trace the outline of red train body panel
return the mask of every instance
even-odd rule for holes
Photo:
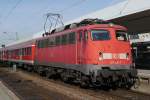
[[[67,35],[70,33],[75,33],[75,39],[74,43],[69,43],[52,46],[47,45],[46,47],[40,47],[36,46],[36,53],[37,51],[36,58],[36,63],[39,65],[47,65],[51,63],[61,64],[65,64],[84,65],[103,65],[103,67],[108,67],[111,65],[129,65],[127,66],[119,66],[117,67],[123,69],[121,68],[125,67],[129,68],[131,65],[132,64],[131,51],[130,45],[128,40],[122,41],[120,39],[120,41],[116,39],[116,31],[121,31],[125,32],[127,31],[126,28],[120,26],[114,25],[116,26],[105,25],[101,24],[103,25],[91,25],[78,28],[71,30],[64,31],[59,33],[53,34],[44,38],[37,40],[38,42],[41,41],[48,40],[49,42],[51,38],[59,36]],[[92,38],[91,33],[90,31],[94,29],[95,30],[107,30],[111,38],[108,40],[103,40],[93,41]],[[108,58],[100,60],[100,52],[105,56],[111,56],[111,58]],[[80,41],[80,35],[85,36],[85,30],[88,38],[86,41],[83,37]],[[122,57],[122,58],[119,57],[123,56]],[[125,57],[128,56],[128,58]],[[122,33],[125,34],[127,33]]]

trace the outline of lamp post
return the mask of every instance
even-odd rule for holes
[[[9,40],[17,40],[15,41],[19,40],[18,33],[19,32],[15,32],[15,39],[10,38]],[[5,34],[9,36],[10,37],[12,37],[8,34],[12,32],[2,32]]]

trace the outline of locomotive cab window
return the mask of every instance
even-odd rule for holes
[[[93,41],[104,40],[110,40],[109,32],[106,30],[91,30],[91,34],[92,38]]]
[[[116,39],[120,41],[128,41],[127,31],[126,33],[126,31],[118,30],[116,32]]]

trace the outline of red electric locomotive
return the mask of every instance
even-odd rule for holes
[[[105,21],[97,19],[86,19],[78,23],[71,24],[60,28],[55,29],[48,35],[42,38],[36,39],[35,45],[35,49],[33,49],[32,58],[33,56],[33,66],[29,66],[28,65],[29,69],[33,69],[40,73],[45,74],[48,78],[57,75],[60,75],[64,82],[73,81],[79,82],[82,87],[85,87],[89,85],[98,86],[105,86],[110,88],[115,87],[119,87],[121,86],[129,88],[134,85],[137,73],[132,64],[131,49],[129,41],[127,35],[127,28],[117,25],[115,25]]]

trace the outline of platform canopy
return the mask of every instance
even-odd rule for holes
[[[106,20],[110,20],[118,24],[120,24],[126,26],[129,30],[130,34],[134,34],[141,33],[150,32],[150,0],[126,0],[123,2],[119,3],[115,5],[110,6],[101,10],[95,11],[97,12],[90,13],[84,16],[82,16],[76,19],[70,21],[65,24],[67,24],[80,21],[83,19],[88,18],[98,18]]]

